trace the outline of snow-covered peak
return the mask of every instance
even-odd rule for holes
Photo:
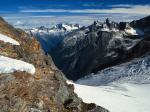
[[[70,31],[75,30],[80,28],[81,27],[77,24],[73,25],[75,24],[62,23],[58,24],[55,26],[55,28],[60,29],[62,29],[66,31]]]
[[[115,32],[123,34],[126,36],[139,35],[144,35],[144,33],[141,29],[135,28],[134,28],[129,24],[131,23],[125,22],[121,22],[119,23],[112,21],[108,18],[103,22],[95,21],[94,22],[92,25],[94,27],[99,27],[97,28],[101,31],[110,32]]]
[[[44,26],[38,27],[39,28],[26,29],[26,32],[30,35],[35,37],[40,43],[45,52],[48,52],[53,48],[59,44],[57,43],[60,43],[67,34],[74,31],[75,30],[79,29],[81,27],[77,24],[67,24],[61,23],[63,24],[58,24],[54,27],[50,28],[48,28]]]
[[[55,26],[51,28],[48,28],[44,26],[39,27],[30,29],[26,29],[26,32],[29,33],[38,34],[36,33],[43,34],[47,34],[52,35],[50,34],[55,35],[57,35],[64,34],[68,32],[71,32],[72,31],[80,28],[80,25],[76,24],[61,23],[59,24],[58,24]]]

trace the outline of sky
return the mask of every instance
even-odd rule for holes
[[[95,20],[103,21],[107,18],[109,18],[115,21],[132,21],[133,19],[137,19],[150,15],[150,0],[2,0],[4,1],[0,1],[0,16],[4,17],[7,21],[16,26],[24,25],[25,26],[39,26],[41,25],[52,26],[58,23],[65,22],[74,23],[78,23],[82,25],[85,25],[90,24]]]

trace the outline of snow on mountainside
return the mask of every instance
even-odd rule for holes
[[[35,69],[34,65],[27,63],[23,61],[18,60],[6,57],[0,55],[0,74],[5,73],[12,73],[16,71],[24,71],[33,75],[35,73]]]
[[[67,24],[61,23],[63,24],[58,24],[54,27],[50,28],[47,28],[43,26],[37,28],[27,29],[26,28],[26,32],[32,36],[35,36],[37,38],[45,52],[50,52],[50,50],[58,45],[63,39],[66,34],[72,31],[79,29],[81,27],[77,24],[74,24],[76,25],[65,23]]]
[[[20,45],[19,42],[18,42],[15,40],[9,37],[2,34],[0,34],[0,41],[2,41],[10,43],[14,45]]]
[[[3,56],[0,55],[0,74],[3,73],[12,73],[16,71],[27,71],[25,72],[32,74],[32,76],[35,72],[35,68],[34,65],[27,63],[23,61],[18,60]],[[1,34],[0,35],[0,41],[2,41],[6,43],[11,43],[13,45],[20,45],[20,43],[13,39],[5,35]]]
[[[126,63],[119,65],[113,67],[107,68],[98,72],[99,73],[89,75],[83,78],[78,80],[77,83],[79,84],[83,84],[91,86],[95,86],[106,85],[113,82],[117,82],[116,81],[121,83],[123,82],[138,83],[136,84],[150,83],[150,55],[146,56],[142,57],[144,58],[135,59],[127,63]]]

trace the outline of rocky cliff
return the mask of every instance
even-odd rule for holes
[[[46,56],[43,52],[39,44],[36,39],[28,35],[23,31],[19,29],[16,29],[10,25],[1,18],[0,19],[0,32],[1,36],[0,41],[0,111],[3,112],[109,112],[101,107],[97,106],[94,104],[89,104],[83,103],[81,99],[74,93],[74,89],[73,85],[68,85],[62,72],[59,71],[55,66],[50,56]],[[14,62],[23,63],[23,65],[18,65]],[[30,65],[31,67],[26,68],[25,64]],[[34,69],[30,70],[32,66]],[[17,42],[16,44],[13,42]]]

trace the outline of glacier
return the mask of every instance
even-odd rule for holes
[[[129,62],[105,69],[95,74],[93,73],[81,79],[80,79],[74,83],[68,81],[68,83],[72,83],[75,87],[75,91],[79,97],[81,97],[84,101],[88,103],[92,102],[102,106],[107,109],[111,112],[150,112],[150,102],[149,104],[150,94],[150,54],[145,54],[147,55],[140,57],[142,58],[136,58],[133,60]]]
[[[150,83],[150,57],[149,55],[139,58],[135,59],[129,62],[112,67],[104,69],[105,70],[99,71],[99,72],[95,74],[93,73],[89,75],[84,77],[84,78],[78,80],[76,83],[81,84],[92,86],[96,86],[105,85],[109,83],[116,82],[116,81],[123,82],[138,83],[142,84],[143,83]]]
[[[113,83],[115,84],[104,86],[89,86],[77,84],[74,84],[75,88],[75,92],[76,92],[78,96],[82,98],[84,102],[89,103],[97,103],[95,104],[100,105],[105,108],[106,108],[111,112],[150,112],[150,105],[149,101],[150,97],[150,84],[141,84],[141,85],[126,83],[122,84],[118,83]]]

